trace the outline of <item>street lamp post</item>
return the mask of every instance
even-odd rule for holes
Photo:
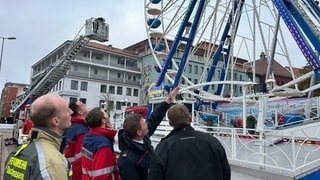
[[[0,37],[2,40],[1,54],[0,57],[0,72],[1,70],[2,57],[3,55],[4,43],[5,39],[10,40],[14,40],[17,38],[15,37],[1,37],[0,35]]]

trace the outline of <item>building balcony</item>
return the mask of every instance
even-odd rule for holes
[[[79,97],[80,96],[80,92],[77,90],[59,90],[58,93],[58,95],[63,96],[72,96]]]

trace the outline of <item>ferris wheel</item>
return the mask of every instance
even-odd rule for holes
[[[281,15],[283,19],[289,14],[281,13],[282,6],[287,6],[292,5],[287,3],[296,3],[294,7],[298,7],[299,13],[304,14],[302,1],[295,0],[291,1],[263,0],[254,0],[250,1],[238,0],[227,1],[223,0],[210,1],[206,0],[145,0],[145,12],[146,28],[149,44],[159,72],[159,75],[156,81],[156,87],[167,81],[169,87],[183,86],[186,93],[205,99],[224,99],[225,93],[228,90],[228,97],[232,98],[237,96],[234,90],[235,84],[242,86],[246,86],[260,81],[256,77],[256,60],[263,58],[267,58],[268,64],[266,78],[272,78],[272,61],[269,59],[274,59],[283,66],[288,67],[290,76],[295,80],[291,84],[297,89],[295,78],[292,67],[296,61],[305,61],[305,64],[310,63],[316,75],[319,70],[319,58],[313,56],[313,61],[309,60],[298,41],[299,40],[286,23],[290,20],[281,21]],[[234,77],[236,71],[251,72],[251,76],[241,77]],[[312,30],[317,35],[318,25],[311,24],[314,26]],[[315,15],[314,21],[319,21],[319,16]],[[199,74],[197,79],[194,74]],[[201,68],[197,64],[202,64]],[[309,46],[309,49],[314,48]]]

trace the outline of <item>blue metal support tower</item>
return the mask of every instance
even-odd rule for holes
[[[177,48],[180,43],[180,41],[185,41],[186,43],[185,49],[179,67],[175,80],[173,85],[168,85],[170,90],[170,88],[172,88],[176,87],[179,83],[185,64],[186,64],[189,53],[192,46],[192,43],[196,34],[197,29],[199,22],[201,18],[202,11],[204,10],[205,0],[201,0],[199,3],[198,8],[195,15],[193,23],[192,22],[190,33],[188,37],[184,37],[183,34],[189,22],[189,20],[194,9],[196,4],[197,0],[192,0],[187,8],[185,16],[174,40],[172,46],[169,51],[165,59],[165,61],[160,73],[156,82],[156,86],[160,86],[164,79],[165,75],[175,53]]]
[[[191,0],[189,5],[186,11],[184,18],[171,47],[165,59],[165,61],[163,65],[162,66],[161,71],[156,81],[155,86],[160,86],[163,81],[166,74],[168,68],[171,63],[173,57],[179,44],[182,41],[186,42],[186,44],[178,70],[174,82],[174,84],[165,85],[165,89],[168,91],[173,88],[177,87],[180,81],[184,67],[188,59],[187,59],[195,36],[197,31],[198,26],[201,18],[201,15],[205,7],[206,0],[200,0],[197,7],[193,21],[191,25],[190,33],[188,37],[183,36],[183,34],[187,26],[189,26],[190,18],[192,14],[192,13],[195,9],[197,2],[197,0]],[[149,117],[151,113],[152,108],[150,103],[149,102],[148,108],[147,117]]]
[[[308,62],[315,73],[318,80],[320,79],[320,63],[319,59],[314,51],[320,52],[320,41],[318,36],[311,25],[306,21],[306,17],[303,16],[300,11],[294,3],[294,1],[288,0],[272,0],[279,13],[299,47]]]

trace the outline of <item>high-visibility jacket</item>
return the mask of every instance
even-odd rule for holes
[[[71,164],[72,170],[72,178],[73,180],[77,180],[81,179],[82,175],[81,166],[81,152],[83,140],[85,133],[89,132],[89,129],[84,119],[80,119],[76,117],[72,117],[71,120],[72,124],[70,128],[69,128],[64,132],[64,136],[68,139],[68,144],[65,150],[65,156]]]
[[[85,135],[83,143],[82,152],[82,180],[89,180],[93,179],[98,180],[120,180],[119,170],[118,169],[116,160],[116,156],[113,148],[114,138],[117,132],[113,130],[97,127],[90,129],[90,132]]]
[[[68,172],[69,174],[69,166],[68,162],[62,153],[62,149],[61,145],[63,140],[62,137],[51,131],[42,127],[34,126],[31,130],[30,136],[32,140],[27,143],[20,146],[15,150],[11,152],[6,161],[3,179],[8,180],[54,180],[58,179],[61,180],[65,180],[69,179]]]

